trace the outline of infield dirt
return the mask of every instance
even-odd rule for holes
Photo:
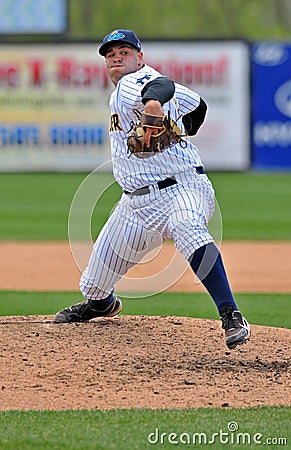
[[[0,410],[85,409],[140,408],[239,407],[291,404],[290,391],[291,329],[253,326],[250,343],[231,351],[226,348],[220,321],[166,316],[158,317],[132,316],[121,316],[111,319],[101,319],[82,324],[53,324],[51,316],[0,317],[1,340],[0,345]],[[78,290],[79,269],[75,266],[67,243],[4,243],[0,244],[2,254],[0,289],[29,290]],[[290,292],[291,243],[268,243],[223,243],[223,253],[233,289],[237,292]],[[187,271],[169,290],[183,291],[202,290],[201,285],[193,283],[193,275]],[[145,276],[146,265],[142,265],[130,277]],[[148,265],[151,271],[155,270],[152,260]]]

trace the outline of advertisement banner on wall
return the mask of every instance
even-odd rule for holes
[[[61,44],[32,45],[0,45],[0,170],[4,171],[31,170],[88,171],[110,160],[110,147],[108,133],[110,114],[108,103],[113,87],[105,70],[104,59],[98,53],[98,46],[94,44]],[[145,62],[175,81],[186,85],[201,95],[209,106],[206,121],[193,141],[199,148],[203,162],[208,170],[243,170],[249,167],[250,162],[249,133],[249,48],[243,41],[222,41],[220,42],[148,42],[143,45]]]
[[[254,44],[251,49],[252,79],[252,93],[253,145],[252,149],[253,157],[253,167],[257,169],[291,169],[291,43],[265,42]]]
[[[66,45],[12,45],[0,46],[0,59],[2,63],[0,73],[0,170],[86,170],[94,168],[110,157],[107,134],[109,119],[109,113],[107,104],[109,88],[102,61],[96,62],[96,46],[88,45]]]

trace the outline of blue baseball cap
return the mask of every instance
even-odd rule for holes
[[[99,53],[103,56],[105,56],[108,48],[113,44],[117,42],[123,42],[131,45],[137,49],[139,51],[141,51],[141,43],[139,39],[133,31],[129,30],[115,30],[105,36],[99,49]]]

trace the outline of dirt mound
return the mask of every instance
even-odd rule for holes
[[[0,347],[0,410],[18,409],[22,410],[63,409],[155,408],[220,407],[244,407],[262,405],[290,405],[290,398],[287,394],[290,390],[291,330],[257,326],[253,326],[252,340],[247,344],[232,351],[227,350],[219,321],[176,317],[120,316],[113,319],[101,319],[81,324],[53,324],[51,316],[30,316],[26,317],[0,317],[1,340]]]

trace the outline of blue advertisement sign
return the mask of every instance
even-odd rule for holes
[[[252,94],[252,153],[253,167],[257,169],[291,169],[291,43],[269,42],[261,42],[252,46],[251,52]]]

